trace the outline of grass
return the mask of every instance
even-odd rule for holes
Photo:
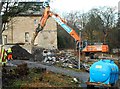
[[[8,84],[3,86],[11,87],[8,89],[12,88],[10,89],[28,89],[32,87],[36,88],[41,87],[77,87],[78,85],[77,83],[73,82],[73,78],[65,75],[55,73],[48,71],[46,71],[42,72],[37,69],[33,68],[35,69],[29,69],[29,74],[24,76],[22,76],[18,78],[13,79],[9,79],[9,83],[6,83]]]
[[[64,76],[60,74],[56,74],[51,72],[46,72],[42,74],[34,75],[32,78],[32,82],[28,84],[26,84],[30,87],[34,85],[34,86],[38,85],[36,86],[43,87],[43,86],[46,87],[68,87],[69,85],[74,86],[78,86],[74,83],[71,83],[72,80],[73,79],[67,76]]]

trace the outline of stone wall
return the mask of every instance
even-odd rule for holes
[[[4,36],[8,38],[5,39],[7,39],[7,43],[25,43],[30,44],[32,36],[33,36],[34,29],[36,28],[39,21],[41,17],[39,16],[17,16],[15,17],[9,22],[7,27],[5,31],[4,31],[2,35],[3,37],[3,41],[4,39],[5,41]],[[53,49],[57,49],[57,25],[53,18],[49,18],[47,21],[46,25],[43,31],[40,32],[37,37],[35,41],[35,45],[39,47],[50,49],[52,48]]]

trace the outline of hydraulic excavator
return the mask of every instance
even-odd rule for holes
[[[36,29],[35,30],[34,35],[33,33],[33,37],[31,41],[31,44],[34,45],[34,42],[36,37],[40,31],[42,31],[45,25],[48,18],[51,17],[63,28],[64,28],[64,30],[68,33],[75,39],[76,43],[76,45],[80,44],[81,46],[82,42],[81,39],[77,33],[76,34],[75,30],[68,26],[66,21],[59,16],[59,15],[54,13],[51,11],[50,10],[50,5],[49,4],[50,0],[46,1],[44,1],[43,4],[44,11],[39,23]],[[81,48],[82,50],[80,51],[86,53],[89,52],[94,52],[92,53],[97,52],[108,52],[108,45],[102,45],[104,44],[100,45],[87,45],[83,48]],[[79,46],[78,48],[80,48]]]
[[[52,12],[50,10],[49,2],[45,2],[43,3],[44,11],[44,12],[41,18],[37,28],[36,27],[35,31],[33,35],[33,39],[31,40],[31,44],[34,44],[35,39],[39,32],[42,31],[45,25],[48,18],[50,17],[54,18],[55,21],[64,28],[64,30],[70,34],[76,41],[77,43],[81,41],[80,37],[79,36],[75,31],[75,30],[68,26],[66,22],[64,22],[66,21],[62,19],[59,15]]]

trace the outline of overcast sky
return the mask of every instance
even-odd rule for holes
[[[95,7],[105,6],[109,6],[116,7],[117,10],[118,6],[118,3],[120,0],[49,0],[52,2],[50,4],[51,8],[58,10],[62,12],[63,11],[67,11],[67,12],[75,10],[80,11],[87,11]],[[25,2],[30,1],[38,1],[36,2],[43,1],[48,1],[46,0],[18,0],[21,1],[27,1]]]
[[[118,4],[119,0],[51,0],[54,1],[50,4],[51,6],[51,8],[56,9],[56,10],[61,12],[65,12],[76,11],[74,10],[78,11],[82,11],[85,12],[93,8],[102,6],[106,6],[115,7],[117,11],[118,7]]]

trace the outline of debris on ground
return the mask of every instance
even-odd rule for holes
[[[73,78],[73,79],[76,83],[80,82],[76,79],[78,78]]]
[[[42,52],[43,60],[41,61],[40,62],[47,65],[59,65],[59,67],[68,68],[72,68],[70,69],[74,68],[77,68],[78,70],[78,58],[75,54],[75,51],[73,50],[60,50],[62,51],[54,50],[44,49]],[[86,64],[81,62],[81,64],[80,64],[82,69],[86,70],[88,73],[89,69],[89,65]]]

